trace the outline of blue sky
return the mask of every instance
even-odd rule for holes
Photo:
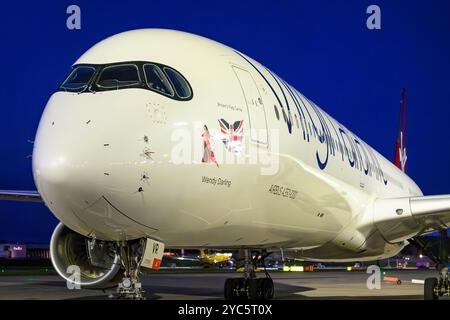
[[[0,14],[0,36],[2,40],[0,90],[2,116],[0,120],[0,189],[34,189],[30,157],[32,146],[27,140],[33,140],[41,114],[48,98],[67,74],[72,63],[92,45],[110,35],[130,29],[155,27],[183,30],[208,37],[240,50],[270,68],[388,158],[393,158],[398,122],[400,88],[407,87],[409,95],[409,173],[426,194],[450,193],[450,149],[448,123],[450,116],[450,0],[414,1],[401,0],[379,1],[349,0],[210,1],[203,0],[165,1],[56,1],[4,2]],[[47,242],[57,221],[43,204],[0,202],[0,239],[24,241]],[[366,25],[366,9],[371,3],[381,7],[381,30],[367,30]],[[81,30],[68,30],[66,26],[66,9],[71,3],[81,7]]]

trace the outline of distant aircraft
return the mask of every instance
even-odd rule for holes
[[[203,249],[200,249],[199,256],[198,256],[201,262],[205,264],[210,266],[226,264],[226,263],[231,262],[230,261],[232,257],[232,253],[224,252],[207,252]]]
[[[203,37],[177,31],[157,29],[145,29],[120,33],[96,44],[75,62],[69,74],[49,100],[41,118],[33,149],[33,173],[38,192],[1,191],[2,199],[43,201],[60,221],[51,239],[51,256],[54,267],[63,278],[70,280],[69,265],[81,267],[81,287],[102,288],[119,285],[119,293],[132,298],[142,297],[138,274],[141,263],[152,261],[156,270],[160,261],[144,259],[145,254],[160,247],[245,249],[245,271],[243,279],[227,279],[224,288],[225,298],[271,299],[274,293],[273,283],[269,276],[256,278],[252,266],[256,257],[280,248],[312,261],[370,261],[394,256],[411,241],[426,250],[426,244],[416,236],[438,230],[444,242],[450,221],[450,195],[424,196],[418,186],[405,174],[407,157],[406,138],[406,122],[402,121],[396,151],[396,166],[274,73],[243,53]],[[443,245],[441,251],[427,254],[439,262],[439,276],[425,281],[425,299],[435,299],[450,292],[448,277],[448,255]],[[402,115],[406,113],[406,92],[403,92]]]

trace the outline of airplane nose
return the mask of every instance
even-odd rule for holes
[[[101,192],[98,185],[94,183],[91,170],[92,168],[90,162],[81,158],[71,150],[72,146],[57,143],[51,140],[57,140],[60,138],[50,138],[43,140],[36,140],[33,154],[33,173],[37,188],[44,198],[50,202],[54,203],[62,199],[73,207],[84,207],[97,198]]]
[[[136,138],[129,139],[130,130],[122,125],[120,117],[105,118],[105,109],[108,113],[111,109],[123,110],[121,103],[112,104],[108,96],[92,95],[75,95],[68,93],[56,93],[49,100],[42,116],[35,140],[33,152],[33,174],[36,186],[50,210],[64,225],[81,234],[107,240],[122,240],[126,238],[138,238],[156,231],[151,225],[145,225],[139,222],[135,215],[135,206],[141,207],[145,205],[141,194],[137,191],[140,186],[140,169],[136,165],[147,165],[147,162],[142,160],[142,149],[131,147],[134,155],[132,158],[120,148],[126,140],[127,145]],[[123,180],[124,176],[135,176],[138,182]],[[132,206],[115,206],[121,201]],[[131,133],[137,136],[143,133]],[[130,198],[138,201],[130,202]],[[119,135],[118,130],[122,130]]]
[[[58,219],[71,229],[81,234],[87,235],[92,233],[96,228],[96,223],[101,224],[108,219],[108,207],[97,204],[105,192],[105,188],[103,172],[108,171],[105,159],[95,130],[86,123],[88,120],[77,118],[77,105],[69,105],[50,99],[40,123],[34,144],[32,163],[35,183],[47,206]],[[90,223],[95,219],[95,223]]]
[[[61,100],[58,96],[52,96],[47,105],[41,120],[35,140],[33,152],[33,173],[36,186],[48,205],[52,203],[64,202],[72,207],[81,208],[96,200],[101,192],[99,185],[95,183],[94,174],[98,175],[95,169],[98,169],[99,165],[97,144],[94,133],[79,112],[79,106],[74,99]]]
[[[36,175],[41,179],[49,183],[56,185],[61,185],[65,183],[68,177],[68,169],[65,157],[61,155],[53,158],[46,159],[42,159],[42,157],[35,157],[39,160],[35,162],[35,167]]]
[[[125,194],[118,185],[107,181],[109,177],[101,169],[107,167],[107,162],[99,153],[95,153],[88,143],[82,144],[73,140],[69,144],[61,142],[61,136],[46,135],[44,128],[40,132],[41,136],[35,142],[35,148],[33,152],[33,171],[36,185],[48,207],[61,222],[71,229],[81,234],[107,240],[121,240],[131,238],[139,238],[156,231],[157,229],[141,224],[132,217],[134,213],[119,209],[114,205],[115,201],[114,196],[120,197]]]

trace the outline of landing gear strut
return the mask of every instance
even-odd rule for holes
[[[116,293],[110,296],[120,299],[145,300],[145,293],[139,280],[139,272],[143,257],[145,246],[145,241],[141,239],[132,241],[120,242],[118,248],[124,269],[125,269],[124,276],[121,283],[119,283]]]
[[[424,300],[438,300],[442,296],[450,296],[450,283],[448,265],[447,230],[441,230],[439,240],[438,253],[433,252],[426,243],[418,239],[413,239],[413,244],[421,248],[424,253],[432,260],[436,263],[436,268],[439,274],[439,278],[426,278],[424,285]]]
[[[264,264],[264,260],[267,256],[267,254],[262,254],[259,258],[258,251],[253,259],[252,257],[252,252],[247,249],[243,252],[245,253],[244,266],[244,278],[232,278],[226,279],[224,290],[224,296],[226,300],[245,300],[249,299],[254,300],[268,300],[273,298],[274,292],[274,288],[273,281],[265,268]],[[256,263],[261,260],[263,264],[266,278],[257,278],[255,272]]]

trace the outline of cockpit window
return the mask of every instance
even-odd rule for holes
[[[147,84],[150,89],[164,94],[173,97],[174,93],[170,84],[167,78],[164,74],[159,67],[153,64],[144,64],[144,72]]]
[[[148,90],[174,100],[183,101],[187,101],[193,99],[193,90],[186,78],[176,70],[166,65],[157,62],[147,61],[122,61],[118,62],[101,64],[90,64],[84,63],[73,66],[67,78],[58,89],[58,91],[73,92],[78,94],[113,91],[120,89],[137,89]]]
[[[164,70],[174,87],[175,91],[179,98],[186,99],[190,97],[191,95],[191,90],[189,85],[182,75],[173,69],[168,67],[164,67]]]
[[[111,89],[137,85],[140,84],[140,78],[137,66],[133,64],[124,64],[122,65],[117,65],[106,67],[102,70],[98,78],[96,85],[101,88]]]
[[[71,91],[80,91],[86,88],[89,82],[93,76],[96,70],[94,67],[88,66],[76,66],[71,72],[67,78],[60,87],[64,90]]]

